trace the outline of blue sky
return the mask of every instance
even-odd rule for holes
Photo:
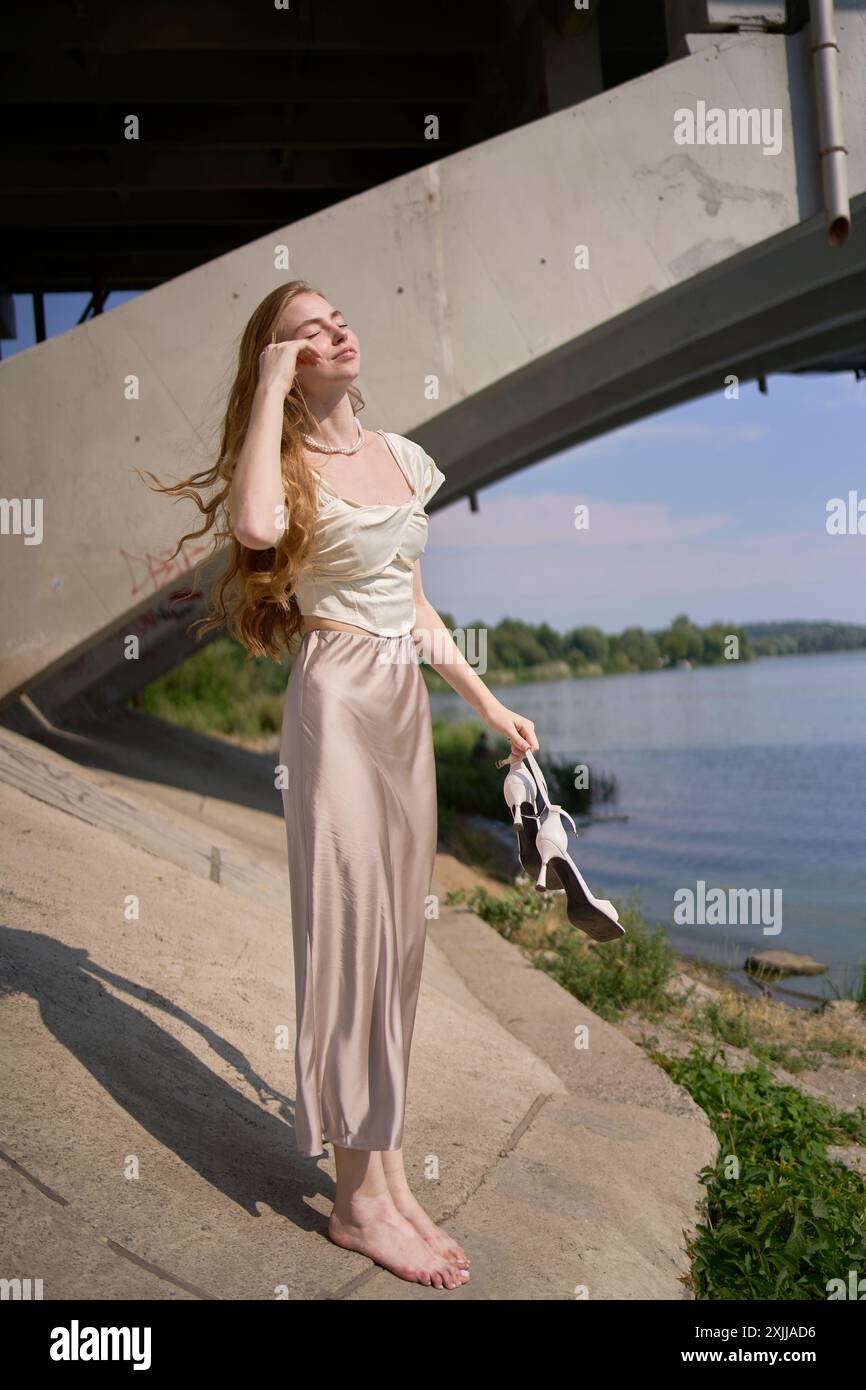
[[[866,499],[863,442],[866,430],[866,384],[849,375],[770,376],[767,395],[745,382],[736,401],[720,393],[659,414],[554,457],[480,493],[478,514],[463,500],[432,514],[427,552],[422,562],[425,590],[435,606],[464,624],[479,619],[492,623],[507,615],[561,629],[592,623],[611,633],[633,624],[657,629],[685,610],[697,623],[799,618],[865,623],[864,578],[866,535],[830,536],[826,529],[827,500],[854,492]],[[51,335],[74,326],[88,298],[84,294],[46,296],[47,331]],[[34,344],[31,297],[15,296],[19,340],[2,343],[4,358]],[[581,503],[589,507],[589,530],[574,530],[574,510]],[[110,296],[107,311],[135,295],[129,292]],[[448,459],[436,458],[447,475]]]
[[[591,622],[610,632],[634,624],[657,629],[685,610],[698,623],[801,618],[866,623],[864,596],[866,535],[830,536],[826,528],[828,500],[855,491],[866,500],[863,440],[866,433],[866,384],[849,375],[827,375],[770,377],[766,396],[752,382],[742,385],[739,400],[727,400],[721,392],[659,414],[561,454],[481,493],[481,515],[472,516],[463,502],[434,514],[424,569],[426,591],[437,607],[453,611],[458,622],[513,616],[535,621],[546,619],[558,630]],[[574,506],[585,502],[589,508],[589,531],[574,531]]]

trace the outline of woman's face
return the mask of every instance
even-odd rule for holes
[[[295,339],[307,341],[321,353],[325,360],[321,365],[311,365],[299,360],[296,375],[304,388],[315,387],[316,383],[326,382],[330,384],[353,381],[359,374],[360,348],[357,336],[349,326],[344,315],[319,294],[301,293],[284,307],[277,322],[276,341]]]

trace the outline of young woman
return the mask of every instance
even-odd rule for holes
[[[431,1220],[409,1189],[401,1150],[409,1059],[420,982],[437,837],[436,787],[429,701],[419,666],[421,653],[492,730],[510,740],[513,755],[538,748],[533,723],[496,700],[467,662],[423,592],[419,561],[427,540],[426,504],[445,476],[423,448],[402,436],[363,429],[356,417],[364,402],[353,383],[360,371],[360,340],[341,312],[305,281],[294,281],[268,294],[251,316],[242,337],[216,466],[169,490],[195,499],[206,518],[200,536],[223,515],[231,558],[213,593],[215,613],[202,628],[225,624],[253,655],[274,657],[301,637],[287,685],[281,740],[296,982],[295,1135],[298,1152],[313,1157],[333,1143],[337,1182],[328,1235],[336,1244],[362,1253],[404,1279],[451,1290],[469,1279],[468,1258],[460,1245]],[[218,485],[207,503],[192,485]]]

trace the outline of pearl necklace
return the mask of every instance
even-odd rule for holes
[[[320,452],[334,454],[340,453],[350,455],[357,453],[365,443],[363,430],[356,416],[355,421],[358,431],[358,440],[355,445],[346,448],[339,446],[328,446],[317,441],[301,430],[301,436],[307,443],[309,447]]]

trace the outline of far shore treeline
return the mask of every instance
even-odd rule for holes
[[[487,670],[533,673],[534,677],[549,669],[549,674],[574,675],[619,674],[678,666],[718,664],[732,660],[748,661],[758,657],[837,651],[866,647],[866,626],[819,622],[794,621],[740,625],[718,621],[701,628],[682,613],[667,628],[651,631],[635,625],[617,634],[607,634],[595,626],[574,627],[561,634],[546,623],[536,625],[509,618],[489,627],[479,621],[467,624],[464,631],[485,630]],[[457,627],[448,614],[441,614],[450,631]],[[731,637],[738,639],[732,648]]]

